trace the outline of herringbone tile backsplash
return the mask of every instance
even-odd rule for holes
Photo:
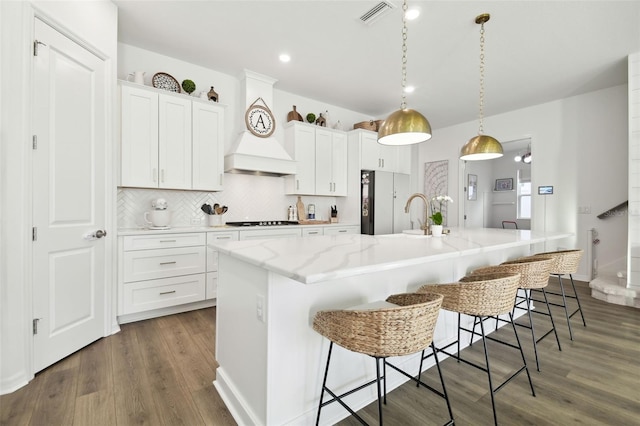
[[[142,228],[147,226],[143,213],[152,209],[151,202],[159,197],[167,200],[169,209],[172,213],[171,227],[206,225],[206,218],[200,207],[206,202],[228,206],[228,212],[223,216],[224,221],[261,220],[287,220],[287,206],[295,204],[297,197],[285,195],[284,178],[233,174],[225,174],[224,191],[218,192],[185,191],[177,190],[128,188],[119,188],[117,207],[119,228]],[[315,203],[317,212],[329,212],[329,206],[336,203],[333,197],[311,197],[303,196],[304,204]]]

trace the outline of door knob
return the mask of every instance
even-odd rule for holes
[[[97,230],[95,233],[95,237],[99,239],[105,237],[107,234],[108,233],[104,230]]]

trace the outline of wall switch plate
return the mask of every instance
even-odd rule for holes
[[[194,218],[191,218],[191,225],[200,225],[201,223],[201,218],[196,217],[192,217]]]
[[[578,214],[591,214],[591,206],[579,206],[578,209]]]

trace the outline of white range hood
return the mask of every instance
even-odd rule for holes
[[[225,172],[234,173],[241,173],[279,176],[295,174],[297,170],[297,163],[293,160],[275,137],[257,137],[246,129],[238,137],[225,156],[224,161]],[[241,79],[241,90],[240,99],[244,101],[239,103],[245,108],[238,112],[242,122],[242,127],[246,127],[244,123],[245,111],[260,97],[269,107],[273,107],[273,85],[276,80],[244,69]]]

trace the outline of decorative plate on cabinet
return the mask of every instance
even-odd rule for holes
[[[180,86],[178,82],[175,78],[168,74],[163,72],[158,72],[153,76],[152,81],[153,87],[169,91],[180,93],[181,91]]]

